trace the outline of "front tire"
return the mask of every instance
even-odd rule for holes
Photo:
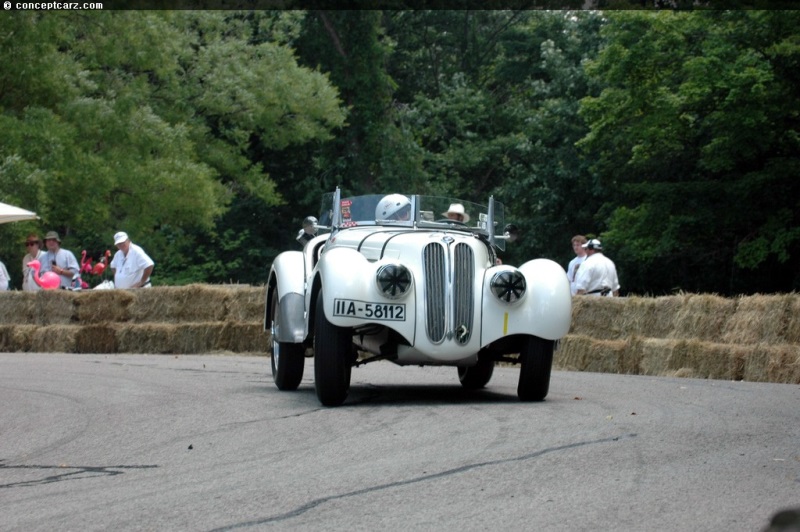
[[[464,388],[470,390],[480,389],[486,386],[490,380],[493,374],[494,364],[494,360],[488,357],[482,358],[479,357],[476,366],[458,366],[458,372],[459,380]]]
[[[519,355],[521,365],[518,389],[518,396],[521,401],[542,401],[548,395],[554,347],[554,341],[530,336],[525,339]]]
[[[304,348],[302,344],[283,342],[277,342],[276,337],[279,319],[280,307],[278,300],[278,287],[275,286],[272,294],[271,303],[270,343],[269,347],[273,379],[278,389],[284,391],[292,391],[298,388],[303,376],[305,362],[304,357]]]
[[[322,289],[317,296],[315,315],[314,359],[316,395],[323,406],[339,406],[346,400],[349,391],[351,375],[352,329],[344,327],[339,327],[330,323],[325,316]]]

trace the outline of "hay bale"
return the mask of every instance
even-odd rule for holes
[[[623,374],[638,375],[641,371],[641,365],[644,349],[644,338],[637,336],[631,336],[625,340],[624,348],[619,352],[617,360],[618,365],[617,372]]]
[[[266,287],[247,287],[235,290],[231,290],[228,304],[227,315],[227,320],[237,322],[247,322],[256,321],[263,322],[265,312],[266,292]]]
[[[765,343],[770,344],[787,344],[786,335],[787,322],[792,296],[772,296],[756,295],[739,298],[735,313],[727,322],[723,335],[723,342],[737,345]]]
[[[36,323],[37,310],[36,293],[32,292],[12,291],[2,291],[0,294],[0,323],[5,324],[29,324]]]
[[[677,340],[668,361],[668,367],[674,371],[691,367],[694,377],[712,379],[743,380],[745,371],[745,361],[749,350],[745,347],[691,340]]]
[[[624,335],[620,318],[628,298],[616,298],[585,296],[573,297],[572,314],[571,334],[585,336],[597,339],[616,339]]]
[[[676,309],[671,331],[664,337],[678,339],[707,341],[712,342],[721,342],[724,330],[728,321],[736,310],[737,301],[714,295],[689,294],[684,297],[683,304]]]
[[[229,351],[239,353],[255,353],[264,354],[267,350],[269,338],[269,333],[263,330],[263,322],[253,322],[247,323],[239,322],[235,323],[227,322],[221,332],[219,348]]]
[[[26,352],[31,350],[31,346],[33,341],[33,337],[40,328],[34,325],[0,325],[0,352]]]
[[[618,340],[599,340],[580,335],[569,335],[562,340],[559,349],[554,356],[554,364],[560,369],[576,371],[604,372],[617,373],[621,364],[618,359],[622,356],[622,351],[626,348],[627,342]]]
[[[128,308],[135,299],[134,290],[88,290],[79,294],[75,301],[77,319],[81,323],[88,324],[110,322],[124,322],[129,320]]]
[[[787,296],[788,301],[786,305],[786,328],[785,335],[786,343],[796,345],[800,345],[800,294],[796,293],[793,293]]]
[[[204,323],[197,323],[181,324],[175,327],[172,340],[173,353],[180,354],[199,354],[225,351],[221,346],[222,332],[225,326],[223,323],[215,322],[208,322]]]
[[[112,326],[106,325],[94,324],[80,327],[75,339],[75,349],[77,353],[117,353],[117,348],[116,329]]]
[[[16,351],[23,352],[28,352],[33,350],[34,340],[36,336],[41,334],[41,327],[37,325],[15,325],[13,332],[13,340],[16,345]]]
[[[224,351],[221,339],[225,324],[220,322],[204,322],[206,323],[158,324],[153,323],[117,325],[117,351],[129,353],[181,354],[200,354]]]
[[[32,336],[30,351],[35,352],[57,352],[72,353],[76,352],[76,337],[81,327],[77,325],[48,325],[37,327],[35,332]]]
[[[795,344],[793,345],[786,344],[778,346],[771,346],[767,348],[769,356],[769,359],[765,374],[763,376],[763,382],[783,383],[792,384],[800,384],[800,345]]]
[[[192,284],[178,287],[157,287],[133,291],[136,297],[128,309],[130,320],[139,323],[157,322],[162,323],[197,322],[223,321],[227,312],[230,290],[209,285]]]
[[[78,321],[74,311],[74,303],[75,299],[79,293],[67,290],[43,290],[35,293],[36,302],[35,317],[34,323],[42,325],[67,325]]]
[[[176,326],[171,324],[125,324],[119,326],[117,330],[117,352],[127,353],[165,354],[174,352],[171,344],[172,334]]]
[[[684,296],[667,296],[665,297],[652,298],[634,297],[624,298],[624,305],[618,317],[618,322],[613,325],[613,329],[621,331],[622,337],[630,335],[646,337],[665,338],[673,328],[673,321],[678,310],[683,303]]]
[[[641,354],[638,372],[643,375],[658,376],[673,375],[675,370],[669,368],[668,362],[670,358],[675,341],[662,338],[646,338],[641,343]]]

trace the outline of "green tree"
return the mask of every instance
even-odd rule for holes
[[[492,194],[507,205],[506,217],[526,230],[521,240],[508,248],[506,259],[517,263],[542,255],[566,262],[570,257],[569,238],[576,232],[591,231],[595,226],[598,190],[573,144],[586,133],[586,127],[578,116],[578,100],[590,93],[591,85],[583,71],[582,62],[595,55],[599,42],[600,15],[589,12],[440,12],[399,15],[395,25],[418,36],[409,35],[396,64],[420,75],[409,82],[419,91],[411,104],[405,108],[400,118],[413,132],[423,151],[424,175],[429,176],[428,191],[458,196],[483,203]],[[406,33],[391,36],[403,43]]]
[[[385,64],[389,49],[384,39],[380,11],[312,11],[307,14],[302,34],[297,41],[298,53],[303,63],[328,73],[332,82],[338,89],[349,113],[346,126],[333,142],[327,144],[319,155],[320,179],[321,187],[331,190],[337,185],[352,193],[377,189],[383,172],[392,170],[391,166],[381,163],[387,154],[391,157],[392,147],[384,143],[395,138],[386,132],[391,126],[391,103],[393,83],[386,71]]]
[[[255,198],[260,210],[286,202],[254,151],[277,150],[330,138],[330,131],[342,125],[345,118],[336,91],[323,74],[299,66],[286,43],[299,33],[298,13],[260,15],[235,12],[121,12],[91,13],[14,13],[0,20],[0,87],[0,125],[6,133],[0,141],[0,196],[36,211],[42,218],[41,228],[59,230],[73,249],[87,248],[96,255],[106,248],[115,229],[125,229],[157,259],[161,280],[186,282],[208,280],[210,270],[225,278],[230,265],[204,246],[211,242],[237,243],[238,249],[223,248],[221,252],[247,256],[248,238],[233,238],[228,229],[215,226],[233,198]],[[34,224],[0,228],[15,241]],[[17,253],[15,244],[6,244],[2,254]]]
[[[736,11],[676,13],[612,12],[604,34],[608,44],[588,72],[606,87],[599,96],[585,98],[581,109],[592,130],[580,143],[590,158],[603,186],[612,193],[604,210],[610,213],[607,238],[630,291],[660,293],[676,289],[733,293],[797,289],[800,284],[800,183],[796,178],[798,167],[798,62],[800,51],[799,15],[794,12]]]

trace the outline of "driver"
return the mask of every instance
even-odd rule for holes
[[[442,215],[449,219],[460,222],[466,224],[470,220],[470,216],[465,212],[464,206],[460,203],[452,203],[447,211],[442,213]]]
[[[409,220],[411,215],[411,202],[407,196],[400,194],[391,194],[382,198],[376,207],[375,216],[375,220],[395,220],[402,221]]]

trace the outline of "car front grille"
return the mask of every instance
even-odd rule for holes
[[[429,340],[437,345],[447,339],[453,339],[461,345],[467,344],[471,337],[474,308],[474,296],[473,291],[475,270],[474,253],[469,245],[462,243],[451,246],[452,242],[447,240],[443,243],[431,243],[424,248],[423,253],[426,324],[426,330]]]

